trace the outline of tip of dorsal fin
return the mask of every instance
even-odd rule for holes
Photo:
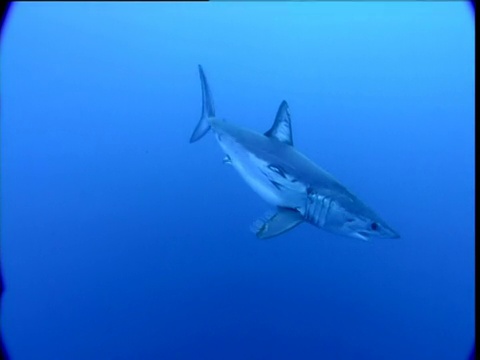
[[[275,120],[272,126],[265,134],[267,137],[275,138],[280,141],[289,145],[293,146],[292,130],[291,125],[291,120],[289,108],[288,104],[284,99],[279,107],[276,115]]]

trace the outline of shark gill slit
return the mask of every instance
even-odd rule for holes
[[[307,199],[305,215],[307,220],[312,223],[322,226],[324,225],[332,204],[332,200],[325,196],[321,196],[313,191],[309,191]]]

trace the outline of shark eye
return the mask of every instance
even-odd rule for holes
[[[372,222],[371,225],[371,229],[375,231],[378,229],[378,224],[376,222]]]

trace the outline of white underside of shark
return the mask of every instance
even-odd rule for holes
[[[211,91],[203,70],[199,65],[202,93],[202,113],[201,118],[191,137],[190,142],[197,141],[211,129],[214,133],[220,146],[225,154],[224,162],[232,165],[251,188],[268,203],[274,206],[276,210],[256,222],[253,230],[259,238],[269,238],[283,233],[304,222],[309,223],[330,232],[366,240],[373,238],[398,238],[399,234],[391,228],[375,213],[333,177],[295,149],[293,145],[290,111],[285,100],[281,103],[272,127],[264,135],[238,126],[216,117]]]

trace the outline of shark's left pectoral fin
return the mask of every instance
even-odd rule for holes
[[[261,239],[265,239],[273,237],[284,233],[298,225],[304,220],[303,216],[297,211],[292,209],[286,208],[278,208],[278,211],[275,213],[270,213],[255,222],[252,226],[251,230],[255,233],[257,237]]]
[[[267,136],[278,140],[289,145],[293,146],[292,130],[291,123],[291,119],[288,105],[286,101],[282,101],[277,112],[275,120],[272,126],[265,134]]]

